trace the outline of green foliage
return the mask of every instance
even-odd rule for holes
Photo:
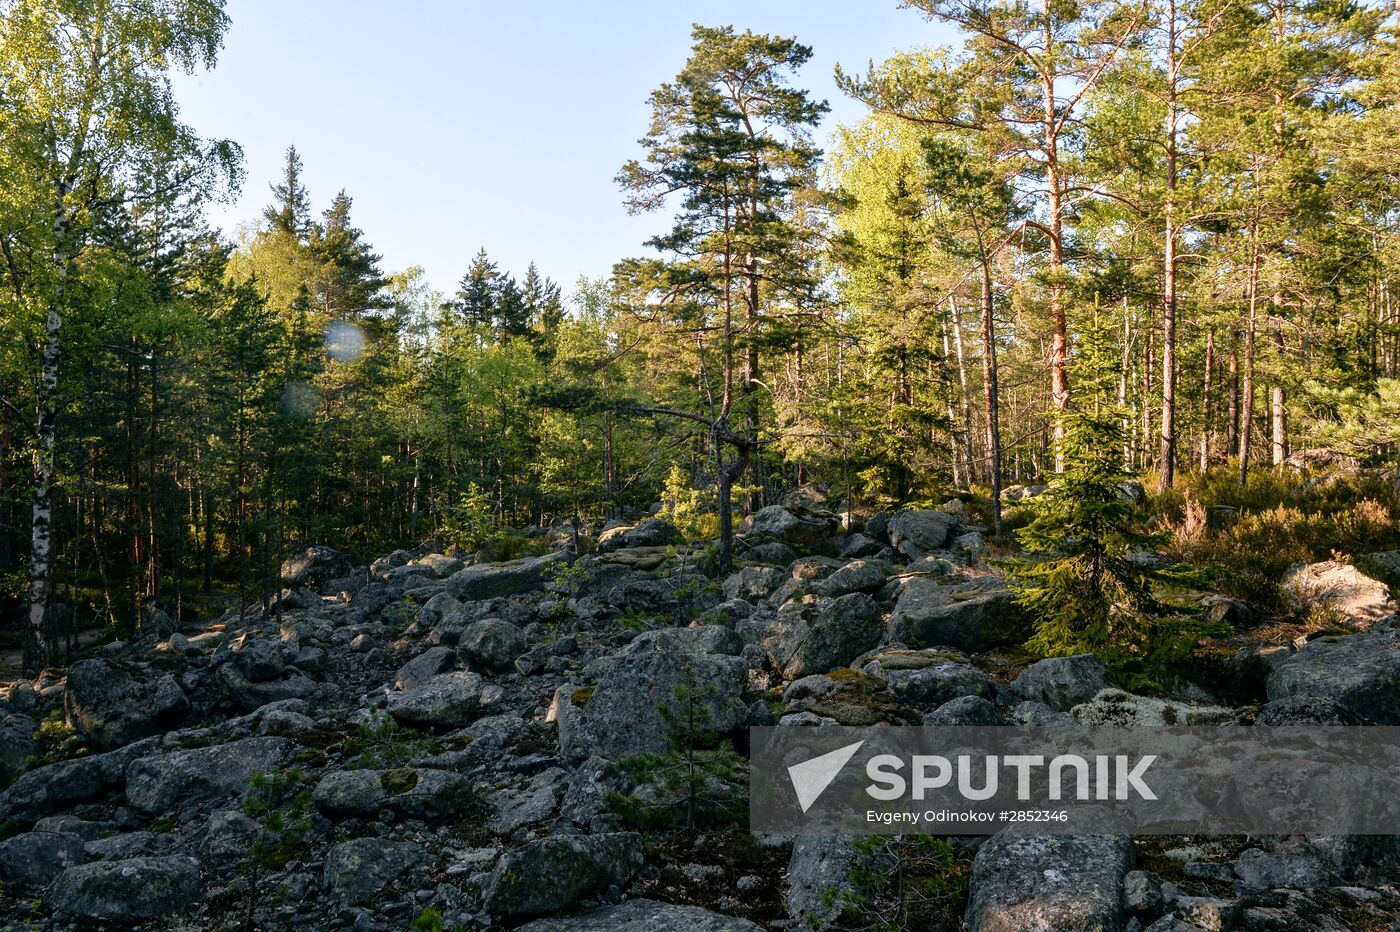
[[[250,850],[250,866],[255,870],[279,870],[289,862],[306,856],[314,833],[312,821],[312,794],[300,770],[293,768],[282,773],[273,774],[257,773],[252,778],[250,791],[243,799],[243,813],[258,822],[260,831]]]
[[[31,762],[31,766],[40,766],[73,758],[87,752],[81,735],[68,723],[62,710],[54,709],[49,712],[33,734],[33,738],[37,746],[37,751]]]
[[[1131,478],[1122,465],[1124,413],[1113,403],[1114,353],[1107,330],[1096,316],[1082,327],[1076,369],[1078,402],[1063,420],[1064,471],[1045,494],[1034,500],[1033,518],[1016,535],[1034,558],[1012,562],[1015,598],[1033,617],[1036,631],[1026,647],[1047,657],[1093,652],[1124,674],[1143,676],[1181,659],[1213,628],[1184,609],[1159,599],[1160,588],[1184,586],[1199,579],[1185,567],[1158,568],[1152,554],[1167,544],[1167,534],[1141,531],[1135,509],[1119,486]]]
[[[347,758],[349,767],[368,769],[390,769],[399,767],[415,759],[431,755],[437,750],[433,737],[402,725],[386,714],[377,711],[368,723],[357,724],[352,735],[346,738],[342,750]]]
[[[411,932],[443,932],[446,928],[442,914],[436,909],[432,907],[427,907],[415,917],[411,926]]]
[[[838,928],[886,932],[914,928],[945,932],[954,932],[961,928],[961,907],[966,898],[970,882],[971,866],[966,857],[960,858],[945,839],[923,836],[900,837],[868,836],[854,841],[856,857],[849,884],[829,890],[826,906],[839,906]]]

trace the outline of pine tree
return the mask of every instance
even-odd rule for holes
[[[303,241],[311,231],[311,219],[309,195],[301,180],[303,166],[295,146],[289,146],[286,152],[282,180],[269,186],[274,196],[274,203],[264,210],[263,217],[269,229],[283,233]]]

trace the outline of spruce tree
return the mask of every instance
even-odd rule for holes
[[[311,228],[310,202],[307,190],[301,180],[303,166],[295,146],[289,146],[286,152],[282,180],[270,186],[275,202],[264,210],[263,217],[269,228],[303,240],[309,235]]]

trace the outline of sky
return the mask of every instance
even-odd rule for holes
[[[595,0],[497,0],[227,0],[231,24],[216,69],[174,79],[183,119],[207,137],[230,138],[243,147],[246,175],[237,201],[213,206],[210,219],[228,232],[260,215],[290,143],[298,147],[317,214],[342,187],[353,199],[352,218],[383,258],[385,272],[421,264],[432,286],[449,293],[481,246],[518,279],[532,260],[569,293],[579,276],[605,276],[618,258],[645,253],[644,240],[669,226],[665,215],[628,216],[613,178],[624,161],[638,156],[649,118],[648,93],[680,71],[688,55],[692,22],[795,36],[815,51],[796,81],[832,107],[817,137],[824,142],[836,125],[861,120],[865,108],[839,94],[832,76],[837,62],[853,72],[898,51],[949,42],[953,33],[890,0],[707,0]]]

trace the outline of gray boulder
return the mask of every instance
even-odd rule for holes
[[[775,566],[758,565],[744,567],[726,578],[722,585],[722,591],[727,599],[761,600],[766,598],[779,588],[788,578],[787,574]]]
[[[888,565],[878,561],[856,560],[837,570],[814,585],[812,590],[818,595],[829,598],[835,598],[852,593],[859,592],[873,593],[879,590],[885,583],[889,569]]]
[[[49,889],[45,899],[62,912],[78,919],[125,922],[166,917],[191,910],[202,902],[205,892],[198,861],[189,856],[165,856],[161,857],[142,857],[77,865],[64,870]]]
[[[1000,834],[985,841],[973,861],[969,901],[965,916],[968,932],[1024,932],[1031,929],[1047,932],[1119,932],[1123,927],[1123,879],[1133,863],[1133,846],[1128,837],[1093,835],[1031,836]]]
[[[1288,658],[1275,662],[1266,680],[1266,692],[1271,704],[1280,700],[1306,697],[1328,701],[1373,725],[1400,725],[1400,631],[1377,628],[1347,636],[1325,636],[1314,640]]]
[[[8,821],[31,822],[99,796],[108,789],[123,782],[129,765],[139,758],[152,753],[157,748],[157,738],[151,737],[113,751],[44,766],[24,772],[7,790],[0,794],[0,823]]]
[[[527,649],[527,642],[521,630],[515,624],[496,618],[485,618],[471,624],[464,629],[458,643],[458,650],[472,664],[493,672],[503,672],[510,669],[515,659]]]
[[[734,632],[714,626],[653,632],[635,639],[625,650],[586,668],[597,685],[581,689],[569,685],[556,692],[554,707],[562,750],[567,757],[578,760],[594,754],[614,760],[643,753],[665,753],[672,750],[672,731],[660,709],[663,705],[679,715],[683,711],[676,690],[684,686],[697,690],[694,713],[705,729],[725,734],[743,725],[747,711],[741,697],[747,678],[747,663],[736,655],[714,652],[711,648],[735,650],[736,644]]]
[[[624,832],[584,836],[550,836],[534,840],[504,855],[497,864],[486,885],[484,899],[485,909],[495,917],[528,917],[558,912],[582,898],[611,886],[624,884],[642,867],[644,856],[641,835]]]
[[[935,651],[886,650],[860,665],[862,672],[881,677],[889,683],[892,692],[899,701],[921,707],[936,707],[963,696],[991,697],[994,691],[992,683],[985,673],[970,664],[964,655]]]
[[[541,587],[554,567],[572,562],[572,554],[566,550],[547,555],[500,563],[486,563],[467,567],[447,578],[447,592],[461,602],[510,596],[532,591]]]
[[[266,736],[248,738],[203,748],[173,751],[144,757],[132,763],[126,772],[126,796],[129,805],[145,813],[165,813],[191,806],[216,802],[247,793],[254,774],[274,772],[284,764],[294,745],[286,738]]]
[[[285,665],[279,643],[270,637],[253,637],[245,635],[235,641],[230,648],[234,663],[242,675],[249,681],[255,683],[268,682],[279,678],[283,673]]]
[[[1116,689],[1103,689],[1089,702],[1073,707],[1070,712],[1079,724],[1085,726],[1130,727],[1184,726],[1228,724],[1234,721],[1237,715],[1235,711],[1225,707],[1194,704],[1135,695]]]
[[[307,699],[316,693],[318,684],[295,670],[280,678],[258,682],[248,679],[236,664],[228,663],[219,667],[215,675],[220,687],[230,703],[246,712],[252,712],[270,703],[296,699]]]
[[[469,724],[481,715],[482,676],[464,670],[434,675],[420,686],[389,694],[386,710],[395,719],[404,724],[437,728],[458,728]]]
[[[69,668],[65,698],[65,709],[69,724],[92,741],[100,749],[109,750],[173,728],[191,708],[187,697],[172,675],[149,673],[141,676],[97,658],[80,661]]]
[[[765,635],[763,645],[775,667],[789,680],[845,666],[880,643],[884,628],[874,602],[865,593],[852,593],[830,601],[792,601],[782,607]]]
[[[1039,702],[1058,711],[1067,712],[1073,707],[1087,702],[1108,686],[1103,663],[1091,653],[1066,657],[1052,657],[1035,662],[1025,669],[1011,684],[1011,689],[1024,699]]]
[[[660,518],[651,518],[635,526],[614,528],[604,532],[598,538],[597,553],[604,554],[623,549],[642,547],[663,547],[681,543],[681,533],[672,523]]]
[[[429,857],[417,844],[367,837],[336,844],[327,853],[323,869],[323,879],[332,894],[344,903],[355,904],[366,902],[392,885],[413,869],[424,865]]]
[[[1242,853],[1233,868],[1235,879],[1234,887],[1236,893],[1246,894],[1281,888],[1309,892],[1329,886],[1337,882],[1331,871],[1315,856],[1297,853],[1269,854],[1256,848],[1251,848]]]
[[[0,718],[0,786],[7,785],[19,775],[26,767],[30,758],[38,754],[38,746],[32,737],[38,726],[38,722],[29,716],[17,713],[13,713]]]
[[[897,862],[880,847],[872,848],[852,836],[799,836],[794,840],[787,870],[788,890],[786,896],[787,913],[803,928],[824,928],[836,922],[849,907],[858,902],[861,894],[853,878],[859,874],[882,874],[897,867]]]
[[[910,560],[916,560],[932,552],[944,548],[958,519],[944,511],[904,509],[896,513],[889,521],[888,534],[891,545]]]
[[[38,887],[46,885],[65,869],[88,861],[84,839],[77,835],[57,832],[32,831],[13,836],[0,843],[0,881],[19,887]]]
[[[1006,724],[1006,718],[994,703],[983,697],[969,695],[953,699],[923,717],[923,725],[927,727],[965,727],[998,726]]]
[[[893,639],[914,647],[950,646],[964,651],[977,652],[1024,643],[1032,633],[1028,616],[1013,600],[1013,594],[1003,580],[990,576],[944,586],[931,577],[913,577],[901,588],[891,619]]]
[[[722,915],[699,907],[665,903],[639,898],[581,915],[534,921],[518,928],[516,932],[657,932],[662,929],[674,932],[761,932],[761,927],[746,920]]]
[[[434,676],[454,670],[458,663],[457,653],[453,648],[440,645],[428,649],[402,665],[394,676],[394,688],[398,690],[408,690],[424,685]]]
[[[1369,576],[1356,566],[1336,561],[1324,561],[1319,563],[1292,566],[1284,575],[1281,586],[1288,599],[1302,609],[1332,615],[1334,621],[1357,625],[1368,625],[1394,617],[1396,605],[1386,584]]]
[[[326,545],[313,545],[284,561],[280,568],[280,579],[283,586],[294,588],[303,586],[316,587],[335,578],[347,575],[351,569],[349,560],[344,554]]]
[[[751,516],[743,537],[752,546],[773,542],[784,544],[801,554],[834,554],[837,549],[835,538],[838,522],[836,516],[827,512],[798,507],[789,509],[777,504],[762,509]]]

